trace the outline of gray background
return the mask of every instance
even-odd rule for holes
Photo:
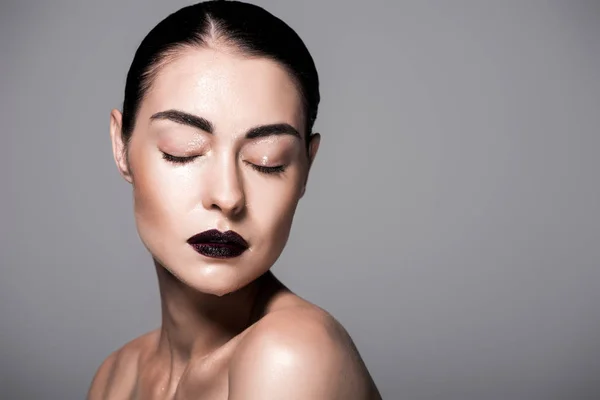
[[[332,312],[351,332],[385,399],[600,399],[600,131],[600,1],[381,1],[259,0],[255,1],[296,28],[315,57],[322,81],[322,105],[317,127],[324,137],[307,193],[300,206],[288,246],[274,272],[296,292]],[[0,10],[1,205],[0,210],[0,399],[82,399],[97,367],[109,352],[160,323],[156,281],[151,261],[135,233],[130,187],[120,178],[112,160],[108,130],[110,108],[120,106],[126,72],[140,40],[161,18],[191,1],[3,1]]]

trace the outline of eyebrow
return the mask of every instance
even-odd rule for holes
[[[165,111],[157,112],[150,117],[151,120],[169,120],[176,123],[196,128],[211,134],[214,134],[214,125],[208,120],[202,117],[177,110],[167,110]],[[257,126],[252,128],[246,132],[245,137],[248,139],[252,139],[277,135],[291,135],[301,140],[301,134],[292,125],[285,123],[277,123],[275,124],[270,124]]]
[[[167,110],[165,111],[157,112],[150,117],[151,120],[169,120],[176,123],[189,126],[200,129],[208,133],[213,134],[214,128],[211,122],[204,118],[191,114],[176,110]]]

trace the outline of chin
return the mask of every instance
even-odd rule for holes
[[[221,297],[234,292],[250,283],[244,280],[243,281],[240,271],[231,271],[232,266],[218,265],[213,267],[202,267],[196,270],[189,282],[189,286],[200,292]]]
[[[182,283],[188,287],[198,292],[215,296],[220,297],[230,294],[246,286],[258,278],[268,270],[264,268],[252,268],[246,263],[235,263],[230,260],[225,262],[221,261],[214,262],[208,261],[197,261],[180,266],[174,267],[163,267]]]

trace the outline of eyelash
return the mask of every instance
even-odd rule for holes
[[[286,170],[284,165],[270,167],[258,165],[247,162],[253,169],[261,173],[268,174],[281,174]],[[163,152],[162,151],[163,158],[167,161],[176,164],[185,164],[190,162],[200,156],[179,157]]]
[[[281,174],[285,171],[285,167],[283,165],[279,166],[270,167],[262,166],[250,163],[248,163],[249,165],[257,171],[262,173],[269,174]]]
[[[199,156],[180,157],[174,156],[170,154],[163,152],[162,153],[163,155],[163,159],[172,163],[177,164],[184,164],[190,162]]]

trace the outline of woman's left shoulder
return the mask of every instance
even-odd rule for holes
[[[270,312],[264,316],[252,327],[242,341],[240,351],[247,351],[251,349],[275,350],[282,347],[289,351],[309,350],[301,353],[300,355],[312,355],[315,349],[321,350],[316,354],[323,356],[331,352],[344,352],[353,350],[352,342],[346,330],[338,320],[325,310],[312,304],[303,304],[284,308]]]
[[[342,398],[350,400],[377,399],[375,386],[351,338],[341,323],[325,310],[312,304],[304,304],[300,306],[288,307],[268,313],[250,328],[237,347],[233,356],[230,369],[230,399],[247,398],[249,392],[257,399],[303,398],[318,399]]]

